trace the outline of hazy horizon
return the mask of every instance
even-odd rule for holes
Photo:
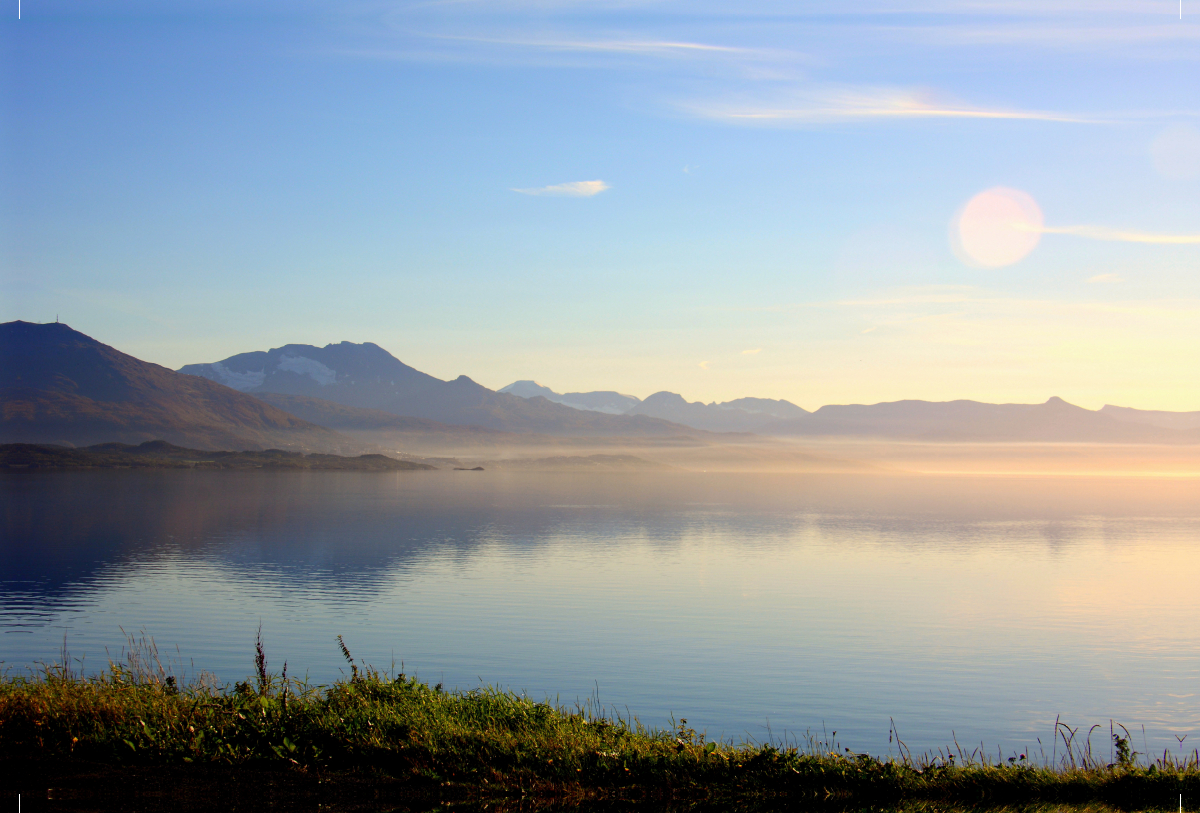
[[[531,377],[515,379],[504,384],[485,383],[480,377],[469,372],[460,373],[493,390],[498,391],[512,384],[522,381],[531,381],[540,386],[546,387],[559,394],[570,392],[597,392],[601,391],[616,392],[632,396],[642,400],[660,392],[670,392],[670,390],[657,389],[640,394],[618,386],[610,386],[603,383],[585,390],[568,390],[548,384],[543,380]],[[745,397],[790,400],[774,394],[753,392],[748,392],[735,395],[726,400],[730,401]],[[1095,407],[1075,404],[1095,411],[1106,405],[1142,409],[1152,409],[1134,404],[1118,404],[1111,401],[1106,401]],[[827,404],[848,404],[853,402],[827,402],[819,404],[809,403],[793,403],[812,412]],[[1052,393],[1038,400],[1017,402],[991,402],[994,403],[1020,403],[1039,404],[1062,397]],[[422,372],[428,372],[419,365],[401,358],[384,346],[384,349],[409,366]],[[713,401],[705,402],[691,397],[685,392],[678,393],[688,402],[713,403],[722,403],[725,401]],[[253,348],[260,351],[275,349],[296,342],[284,342],[273,347]],[[932,401],[936,399],[914,396],[910,398],[893,400],[915,400]],[[976,400],[978,399],[946,398],[937,400],[951,401],[956,400]],[[195,363],[214,363],[225,359],[213,359],[208,361]],[[1181,412],[1200,411],[1200,410],[1172,410]],[[865,403],[884,403],[879,400]],[[450,380],[459,376],[451,376],[444,380]],[[326,344],[336,344],[340,342],[330,342]]]
[[[666,392],[670,393],[668,390],[656,390],[640,395],[624,390],[619,387],[609,386],[598,386],[582,392],[616,392],[634,397],[641,401],[645,400],[651,396],[659,393]],[[565,390],[548,385],[544,382],[536,379],[528,378],[515,380],[502,385],[487,385],[491,390],[499,391],[507,387],[512,384],[527,381],[532,381],[539,386],[546,387],[552,390],[558,394],[564,394]],[[1093,411],[1097,411],[1104,406],[1113,406],[1123,408],[1129,408],[1138,410],[1155,411],[1149,408],[1140,406],[1135,404],[1118,404],[1111,401],[1106,401],[1099,406],[1093,407],[1080,404],[1072,404],[1076,406],[1082,406]],[[731,401],[740,398],[761,398],[781,400],[787,400],[774,395],[758,393],[743,393],[729,399]],[[830,402],[821,404],[801,403],[795,405],[806,409],[811,412],[817,410],[822,406],[831,405],[850,405],[852,402]],[[992,402],[990,403],[1025,404],[1042,404],[1057,399],[1066,400],[1057,395],[1051,394],[1039,400],[1034,401],[1012,402]],[[268,348],[256,348],[252,351],[245,351],[243,352],[266,351],[276,349],[289,345],[299,343],[289,342],[284,343]],[[671,393],[681,395],[687,403],[707,403],[689,397],[687,393]],[[897,400],[934,401],[934,399],[914,397],[903,399],[894,399]],[[404,359],[397,359],[409,366],[422,372],[426,372],[417,365],[406,362]],[[461,373],[477,383],[482,383],[479,378],[468,373]],[[214,359],[214,360],[202,362],[193,362],[199,364],[203,364],[218,363],[227,359]],[[949,398],[943,399],[943,401],[968,400],[976,400],[978,399]],[[1169,412],[1195,412],[1200,410],[1163,410]],[[864,402],[873,404],[886,402],[874,401],[876,402]],[[72,327],[64,322],[60,322],[67,327]],[[340,342],[331,342],[327,344],[337,344]],[[708,403],[725,403],[713,401]],[[459,376],[452,376],[450,380]],[[381,348],[386,351],[388,348]],[[319,345],[309,345],[319,347]],[[118,346],[117,350],[122,350]],[[98,338],[94,336],[90,338]]]

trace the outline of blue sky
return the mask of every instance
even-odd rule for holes
[[[1054,394],[1086,406],[1200,409],[1200,2],[1127,2],[618,2],[81,3],[29,1],[0,24],[3,76],[0,141],[0,319],[62,320],[129,353],[172,367],[295,342],[375,341],[412,366],[446,379],[464,373],[493,388],[528,377],[561,391],[614,389],[642,396],[664,388],[704,401],[750,396],[787,398],[803,406],[912,398],[1039,402]],[[959,215],[976,195],[1001,186],[1033,199],[1043,220],[1018,227],[1037,244],[1018,260],[1000,266],[963,253]]]

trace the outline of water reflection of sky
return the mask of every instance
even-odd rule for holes
[[[658,726],[673,712],[715,735],[767,737],[827,728],[852,747],[886,753],[889,716],[912,748],[983,741],[990,749],[1048,746],[1055,714],[1084,725],[1113,719],[1145,728],[1151,748],[1177,747],[1171,732],[1200,731],[1200,636],[1193,621],[1200,609],[1200,520],[1189,482],[715,475],[541,475],[167,472],[93,472],[3,477],[0,562],[0,656],[10,668],[57,657],[63,644],[93,669],[121,650],[122,632],[145,629],[186,668],[209,668],[228,681],[250,672],[254,631],[261,619],[271,664],[322,682],[339,674],[334,636],[342,633],[358,658],[388,667],[394,659],[425,678],[464,688],[486,682],[570,702],[593,694]]]

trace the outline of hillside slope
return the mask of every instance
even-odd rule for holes
[[[487,389],[465,376],[446,382],[407,366],[377,345],[344,342],[320,347],[293,344],[263,352],[243,353],[212,364],[192,364],[181,368],[180,372],[218,381],[277,404],[285,404],[277,396],[312,398],[356,408],[382,411],[392,415],[466,427],[477,427],[506,432],[593,437],[640,437],[696,434],[696,430],[645,416],[624,416],[551,402],[544,397],[524,398]],[[290,400],[290,404],[312,416],[321,415],[323,425],[335,425],[349,429],[430,431],[435,428],[415,426],[352,426],[334,421],[381,421],[363,416],[333,415],[327,406]]]
[[[524,398],[514,395],[492,391],[464,375],[452,381],[441,383],[395,405],[391,410],[398,414],[454,424],[471,424],[504,431],[553,435],[643,437],[697,434],[694,429],[647,416],[615,415],[577,409],[550,401],[543,397]]]
[[[257,449],[273,447],[300,450],[333,450],[354,445],[348,440],[325,428],[306,422],[262,401],[206,379],[182,374],[129,356],[63,324],[35,324],[18,321],[0,324],[0,442],[53,443],[76,446],[108,442],[138,443],[158,439],[185,446],[204,449]]]

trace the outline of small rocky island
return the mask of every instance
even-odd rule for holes
[[[153,440],[138,445],[108,443],[80,448],[43,444],[0,444],[0,470],[28,469],[163,468],[311,470],[384,471],[433,470],[431,465],[391,458],[381,454],[366,454],[354,457],[325,454],[310,454],[273,449],[257,451],[205,451],[176,446],[161,440]]]

